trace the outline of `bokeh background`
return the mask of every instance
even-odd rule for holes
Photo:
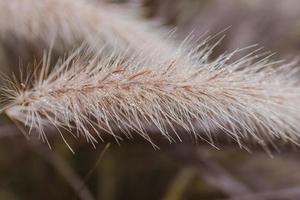
[[[237,144],[228,142],[228,145],[217,145],[218,148],[202,143],[196,143],[188,140],[181,144],[172,144],[162,143],[159,150],[155,150],[152,146],[140,139],[132,140],[125,140],[118,145],[113,139],[100,144],[94,149],[88,144],[78,141],[70,142],[76,153],[74,155],[59,138],[51,140],[53,150],[35,141],[29,141],[20,133],[9,125],[10,121],[1,115],[2,132],[7,133],[0,137],[0,200],[5,199],[19,200],[24,199],[42,199],[46,200],[59,199],[78,199],[78,193],[83,193],[87,200],[90,193],[95,199],[112,200],[189,200],[210,199],[214,200],[245,199],[300,199],[300,170],[299,147],[287,147],[271,150],[271,153],[250,144],[249,151],[239,148]],[[138,12],[141,20],[150,21],[155,21],[167,28],[172,29],[176,28],[175,36],[178,41],[183,40],[192,33],[194,40],[219,33],[226,36],[215,51],[214,56],[240,48],[255,44],[267,51],[276,53],[273,58],[291,60],[298,57],[300,50],[300,0],[165,0],[116,0],[106,2],[128,8]],[[0,60],[2,72],[14,71],[13,66],[19,66],[21,56],[23,65],[28,65],[34,59],[42,56],[45,46],[33,46],[22,38],[12,38],[0,41]],[[57,56],[63,53],[58,51],[53,54]]]

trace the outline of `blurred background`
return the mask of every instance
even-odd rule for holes
[[[254,199],[290,200],[300,199],[300,170],[299,148],[285,147],[278,151],[274,149],[270,153],[254,146],[249,151],[239,148],[237,144],[231,143],[215,147],[202,143],[197,144],[188,140],[182,144],[172,144],[162,143],[159,150],[155,150],[152,146],[140,139],[132,140],[125,140],[118,145],[113,139],[100,143],[95,150],[91,145],[76,141],[71,142],[75,156],[58,137],[51,140],[53,150],[35,141],[29,141],[11,125],[9,121],[5,116],[1,116],[0,157],[0,200],[5,199],[19,200],[24,199],[87,199],[120,200],[197,200]],[[175,36],[179,41],[185,39],[192,31],[194,39],[205,38],[204,34],[213,35],[221,32],[226,36],[214,52],[215,56],[225,52],[255,44],[267,51],[276,53],[273,59],[285,59],[290,60],[298,57],[300,50],[300,0],[162,0],[113,0],[105,3],[117,4],[122,7],[130,8],[138,12],[141,20],[150,21],[156,21],[169,29],[176,28]],[[2,37],[0,48],[0,60],[2,72],[13,71],[12,66],[19,66],[21,56],[23,65],[28,65],[35,58],[41,57],[45,47],[32,45],[23,38],[7,37]],[[62,51],[54,51],[55,56],[63,55]]]

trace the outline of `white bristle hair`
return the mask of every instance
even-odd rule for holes
[[[47,127],[51,125],[61,129],[77,130],[77,136],[81,135],[93,144],[97,142],[97,135],[101,138],[103,131],[114,136],[118,140],[122,135],[131,138],[136,132],[155,146],[151,139],[151,130],[160,134],[171,142],[180,141],[183,134],[190,134],[195,140],[203,139],[213,144],[214,139],[221,134],[236,141],[242,147],[243,141],[251,139],[262,145],[277,139],[286,142],[297,144],[299,140],[300,120],[300,101],[299,80],[296,76],[298,71],[294,64],[279,64],[269,61],[269,57],[262,58],[255,56],[256,50],[236,61],[229,62],[234,53],[223,55],[214,61],[207,60],[212,49],[197,50],[200,48],[189,49],[181,45],[168,57],[160,57],[159,49],[150,55],[143,57],[144,53],[124,59],[124,54],[114,51],[108,55],[103,51],[101,55],[93,57],[85,55],[82,50],[77,51],[64,61],[59,63],[51,71],[48,62],[44,62],[38,73],[35,72],[30,84],[24,81],[19,87],[15,83],[3,90],[9,103],[4,110],[9,117],[22,123],[31,128],[37,129],[43,139],[47,141]]]

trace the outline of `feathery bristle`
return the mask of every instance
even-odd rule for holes
[[[204,50],[199,52],[181,47],[174,51],[170,57],[159,57],[159,52],[143,58],[139,55],[124,59],[123,55],[118,53],[86,59],[81,53],[76,53],[48,73],[49,67],[46,63],[36,75],[31,86],[27,84],[12,88],[6,88],[6,92],[10,95],[10,104],[5,111],[11,118],[22,122],[27,126],[38,129],[42,138],[46,139],[46,132],[45,127],[51,124],[58,128],[76,129],[81,134],[91,143],[96,143],[96,137],[92,133],[102,130],[118,138],[120,132],[130,138],[135,131],[151,143],[150,130],[154,129],[171,142],[182,137],[183,133],[192,134],[196,140],[200,138],[213,142],[214,137],[222,132],[242,145],[244,139],[253,139],[261,145],[279,137],[282,141],[297,143],[299,139],[300,121],[300,107],[298,103],[300,99],[298,80],[295,76],[296,70],[293,64],[277,66],[269,61],[268,57],[259,59],[259,56],[253,56],[254,52],[236,61],[229,63],[232,54],[222,56],[213,62],[208,61],[210,51]]]
[[[45,45],[49,47],[55,39],[54,48],[69,47],[73,47],[84,42],[89,46],[98,50],[104,47],[102,45],[117,47],[122,50],[129,48],[136,52],[150,50],[152,47],[159,48],[162,53],[163,49],[167,52],[172,50],[161,41],[161,37],[164,33],[157,34],[151,30],[149,23],[142,23],[135,19],[133,15],[129,13],[134,11],[126,11],[110,5],[98,3],[98,4],[80,0],[29,0],[25,1],[21,0],[11,0],[9,1],[0,1],[0,36],[5,40],[13,35],[13,36],[24,39],[36,45],[44,46]]]

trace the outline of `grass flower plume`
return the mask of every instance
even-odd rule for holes
[[[118,46],[118,50],[130,47],[131,50],[137,52],[148,49],[150,51],[152,47],[159,47],[162,52],[164,48],[167,53],[170,49],[161,39],[161,35],[164,35],[163,31],[151,31],[150,23],[142,23],[131,14],[132,10],[127,11],[104,3],[94,3],[82,0],[30,0],[26,1],[20,0],[12,0],[8,1],[0,1],[0,38],[5,41],[12,36],[23,39],[37,46],[49,47],[55,39],[54,48],[59,49],[63,47],[73,47],[80,43],[85,42],[88,46],[98,50],[105,44],[112,47]]]
[[[296,76],[298,72],[293,63],[279,65],[260,55],[255,55],[255,51],[236,61],[229,61],[235,52],[221,56],[213,61],[208,61],[214,47],[208,47],[205,42],[198,47],[188,48],[185,43],[176,46],[162,37],[163,33],[158,31],[149,31],[149,26],[141,23],[117,8],[102,4],[94,4],[79,0],[28,0],[30,2],[19,0],[0,1],[0,16],[0,36],[4,39],[12,33],[33,43],[43,43],[48,45],[55,39],[54,49],[58,45],[69,46],[84,41],[91,51],[85,52],[79,50],[65,59],[61,59],[55,66],[50,66],[50,56],[44,58],[41,66],[33,66],[34,72],[21,82],[8,82],[7,87],[2,88],[6,105],[2,110],[12,119],[23,123],[30,129],[37,129],[42,139],[47,142],[47,126],[56,126],[64,140],[61,130],[66,129],[76,136],[83,135],[89,143],[95,144],[105,131],[118,140],[122,135],[131,138],[137,133],[154,145],[151,139],[151,132],[159,133],[171,142],[181,140],[183,134],[189,135],[195,139],[202,139],[214,144],[214,138],[222,134],[238,142],[241,147],[245,139],[251,139],[262,145],[279,138],[283,142],[298,143],[300,126],[300,107],[298,103],[300,99],[299,80]]]
[[[125,59],[123,55],[119,53],[103,54],[93,57],[84,56],[84,53],[75,53],[65,60],[57,64],[52,71],[46,59],[42,66],[33,73],[33,77],[17,85],[13,82],[4,91],[8,104],[3,109],[10,118],[22,122],[28,127],[37,129],[43,139],[47,141],[47,127],[51,125],[61,129],[77,130],[77,136],[81,135],[85,137],[88,142],[96,143],[103,131],[114,136],[118,140],[122,135],[131,138],[136,133],[143,137],[154,145],[151,140],[151,130],[159,133],[171,142],[181,140],[182,134],[188,134],[196,139],[203,139],[212,143],[214,138],[222,133],[243,145],[244,139],[253,139],[260,144],[264,144],[278,138],[285,142],[297,143],[299,139],[300,121],[300,92],[296,75],[297,71],[292,64],[277,66],[266,59],[253,56],[254,52],[236,61],[230,61],[231,56],[235,53],[221,56],[214,61],[208,62],[210,51],[209,47],[202,50],[190,49],[180,46],[168,57],[160,55],[159,50],[151,55],[143,56],[143,52]]]

